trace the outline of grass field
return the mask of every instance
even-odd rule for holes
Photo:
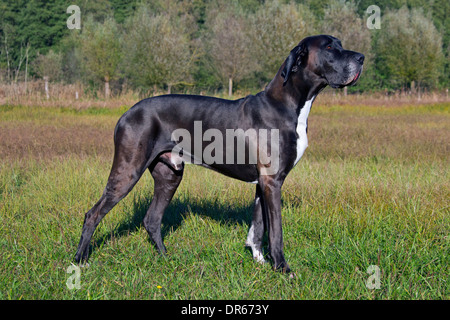
[[[113,150],[112,136],[115,123],[127,107],[110,109],[92,108],[79,111],[69,108],[0,105],[0,299],[450,299],[450,224],[449,203],[450,103],[421,105],[379,106],[351,105],[313,105],[308,128],[310,146],[283,186],[283,219],[285,255],[296,277],[273,272],[271,266],[254,263],[251,254],[244,245],[251,218],[254,186],[224,177],[214,172],[191,165],[187,167],[183,180],[163,220],[163,232],[168,255],[161,258],[150,243],[141,221],[152,198],[153,180],[147,172],[132,192],[109,213],[96,230],[89,266],[81,268],[80,289],[68,289],[66,282],[73,274],[67,273],[77,246],[85,212],[96,202],[103,190],[111,165]],[[380,289],[366,287],[371,275],[366,271],[372,264],[379,268]]]

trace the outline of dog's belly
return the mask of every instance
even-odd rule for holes
[[[258,172],[255,164],[238,164],[208,163],[196,161],[194,157],[190,153],[185,153],[182,157],[176,152],[167,152],[160,155],[160,159],[164,162],[172,167],[176,170],[181,170],[183,167],[182,163],[196,164],[201,166],[218,172],[229,177],[237,179],[243,181],[251,183],[258,183]]]
[[[236,164],[231,165],[227,164],[210,164],[212,165],[204,164],[200,165],[204,167],[218,172],[226,176],[240,180],[245,182],[254,183],[258,183],[258,173],[256,167],[256,165]]]

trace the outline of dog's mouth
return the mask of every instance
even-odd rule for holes
[[[353,78],[347,85],[348,86],[354,85],[358,80],[362,72],[363,68],[363,66],[361,66],[361,67],[354,77]]]
[[[352,82],[358,81],[356,80],[359,78],[360,72],[359,70],[353,79]]]
[[[346,86],[351,86],[355,84],[357,82],[361,75],[363,68],[362,64],[361,67],[359,69],[352,78],[347,78],[347,80],[346,81],[341,83],[329,82],[327,78],[325,76],[325,78],[330,86],[335,89],[340,88],[342,88]]]

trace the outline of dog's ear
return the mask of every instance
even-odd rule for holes
[[[301,43],[295,47],[291,50],[290,54],[286,60],[286,63],[284,68],[281,74],[284,77],[283,86],[286,85],[287,82],[291,73],[296,71],[298,70],[298,66],[300,66],[302,58],[307,52],[306,51],[306,47],[304,43]]]

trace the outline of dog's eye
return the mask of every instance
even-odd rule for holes
[[[327,46],[326,49],[329,50],[331,49],[331,46]]]

